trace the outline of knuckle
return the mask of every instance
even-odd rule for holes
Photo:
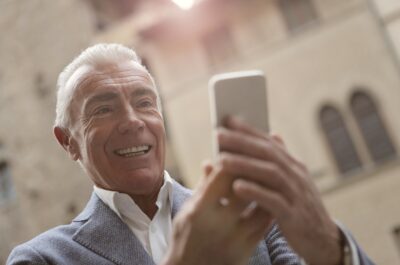
[[[270,172],[271,175],[275,177],[275,178],[281,182],[282,182],[282,175],[283,175],[282,171],[279,166],[273,163],[270,163],[268,166],[268,168]]]
[[[220,165],[222,167],[226,167],[229,163],[229,155],[225,152],[221,152],[218,156],[217,161],[218,165]]]
[[[267,141],[264,141],[262,145],[263,145],[262,151],[263,149],[263,154],[265,157],[269,157],[271,153],[272,151],[273,153],[273,144],[272,146],[271,142]]]
[[[219,165],[224,169],[228,169],[232,167],[233,164],[234,166],[234,157],[233,155],[226,152],[221,152],[219,156],[218,155],[218,160],[217,160]]]
[[[217,137],[216,135],[219,144],[220,144],[224,143],[225,137],[224,133],[222,129],[219,129],[217,132]]]

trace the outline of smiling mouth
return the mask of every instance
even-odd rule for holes
[[[143,155],[149,152],[151,148],[151,146],[149,145],[144,145],[140,146],[135,146],[127,148],[122,149],[118,149],[114,151],[115,154],[122,157],[131,157]]]

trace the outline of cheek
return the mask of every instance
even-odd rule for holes
[[[146,123],[149,128],[154,135],[156,136],[157,140],[164,139],[165,137],[165,129],[163,117],[159,111],[154,110],[150,112],[149,111],[148,115],[144,116],[143,119]]]
[[[95,159],[98,155],[102,156],[104,154],[105,146],[107,139],[107,131],[100,128],[96,128],[92,127],[85,130],[84,141],[86,146],[85,147],[88,153],[88,156],[90,160],[91,160]]]
[[[165,131],[164,124],[162,119],[158,119],[156,123],[155,123],[153,127],[154,129],[153,131],[156,138],[157,138],[158,149],[158,155],[159,155],[161,160],[163,160],[165,155],[166,136]]]
[[[152,127],[153,127],[153,131],[155,136],[156,136],[158,141],[164,145],[165,139],[166,137],[164,124],[162,119],[158,119],[156,120],[155,120]]]

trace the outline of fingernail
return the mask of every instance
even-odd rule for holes
[[[233,189],[236,190],[243,190],[243,189],[246,185],[246,181],[245,181],[241,179],[236,179],[233,183]]]

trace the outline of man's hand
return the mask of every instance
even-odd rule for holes
[[[292,248],[310,264],[316,264],[335,265],[340,263],[341,257],[340,232],[323,205],[321,198],[305,166],[289,154],[280,138],[268,136],[250,126],[237,118],[231,118],[227,121],[226,129],[220,129],[218,133],[218,139],[221,150],[220,163],[227,173],[238,177],[233,184],[234,194],[246,201],[256,201],[259,206],[275,218],[283,234]]]
[[[270,215],[266,212],[260,209],[253,212],[247,216],[243,216],[242,213],[247,204],[244,204],[233,194],[232,189],[234,178],[226,173],[223,167],[217,165],[212,168],[208,167],[207,172],[208,177],[204,179],[199,188],[192,198],[187,202],[174,220],[173,236],[171,245],[168,252],[165,261],[161,264],[168,265],[207,265],[211,264],[216,265],[238,265],[247,264],[257,245],[269,228],[271,221]],[[221,198],[225,198],[228,204],[221,203]]]

